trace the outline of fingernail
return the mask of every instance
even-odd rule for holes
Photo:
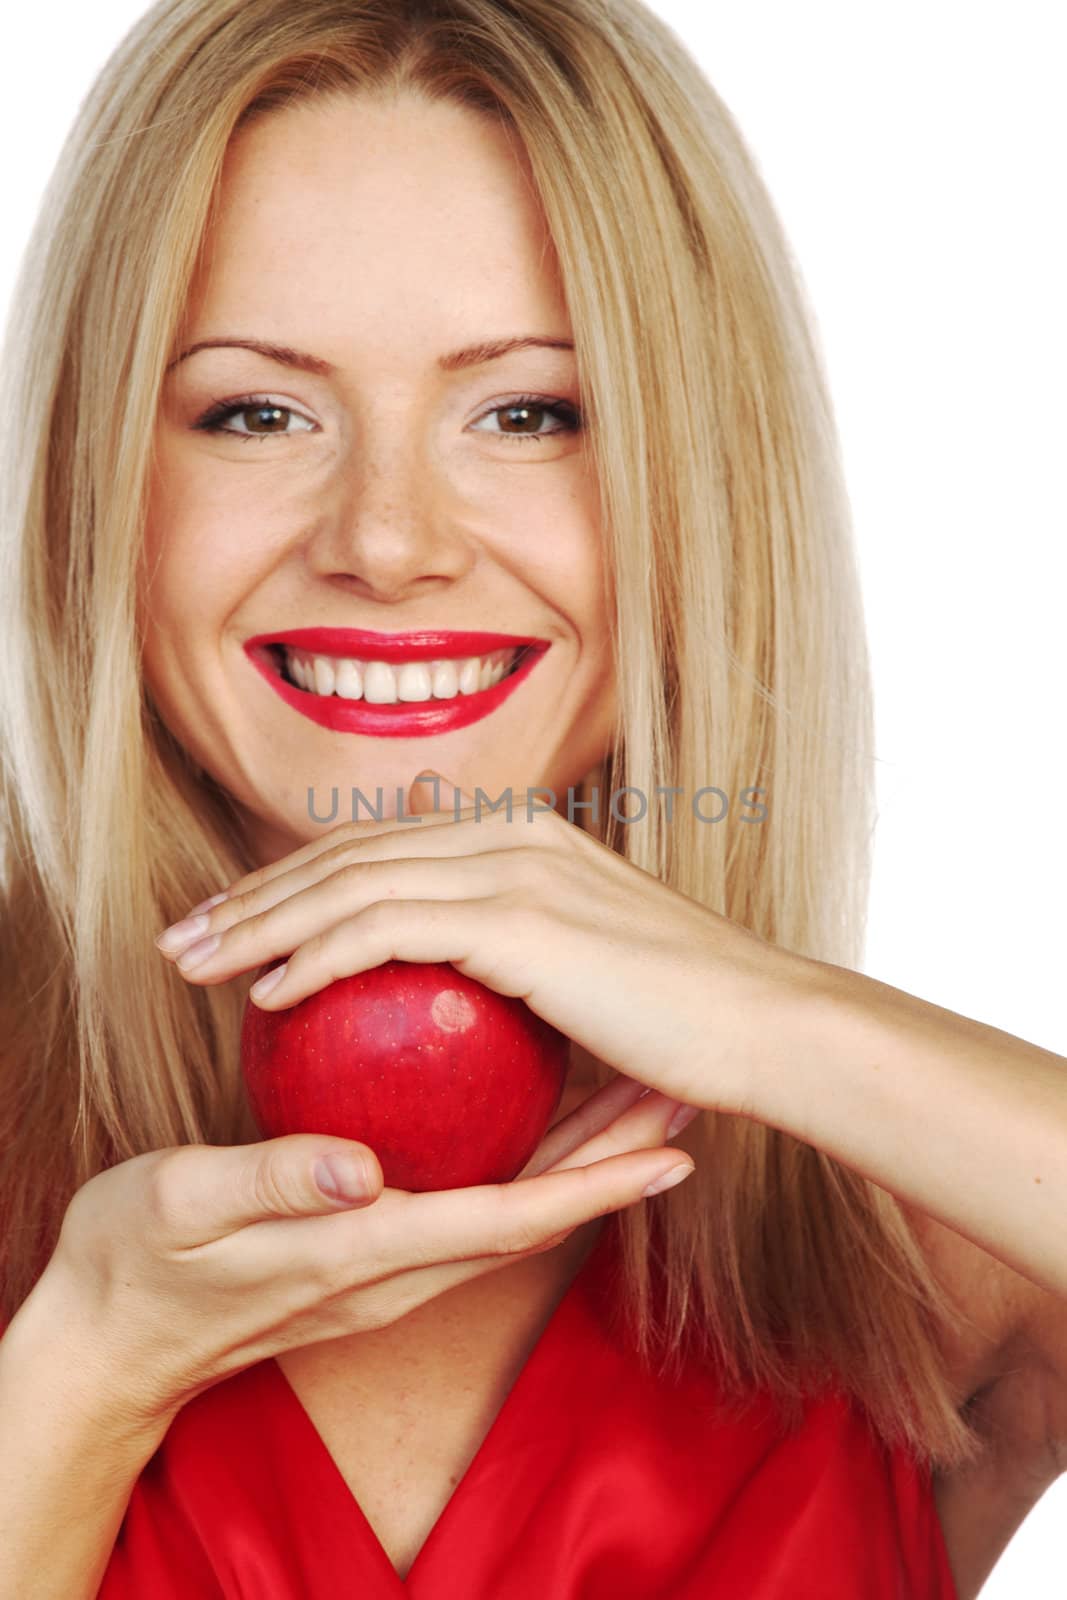
[[[262,999],[267,995],[279,984],[287,969],[287,962],[269,972],[254,984],[249,991],[251,997],[255,1000]]]
[[[703,1108],[686,1104],[679,1107],[668,1126],[666,1136],[668,1140],[675,1137],[698,1116]]]
[[[199,966],[217,950],[220,944],[221,935],[214,935],[190,946],[178,959],[177,965],[184,972]]]
[[[369,1177],[365,1164],[357,1157],[341,1154],[317,1158],[314,1169],[315,1181],[319,1189],[331,1199],[350,1201],[368,1198],[370,1191]]]
[[[200,915],[187,918],[167,928],[155,941],[158,948],[164,953],[171,954],[179,952],[206,932],[209,922],[207,915]]]
[[[655,1180],[643,1191],[643,1197],[653,1196],[679,1184],[693,1172],[695,1166],[691,1163],[674,1166]]]
[[[203,901],[199,902],[196,906],[192,907],[187,915],[191,918],[195,914],[208,911],[228,898],[227,892],[223,892]]]

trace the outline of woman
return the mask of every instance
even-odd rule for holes
[[[49,1596],[576,1596],[970,1596],[1060,1463],[1067,1429],[1067,1271],[1062,1246],[1067,1099],[1061,1058],[858,974],[869,812],[870,718],[857,589],[826,391],[779,225],[728,113],[673,38],[633,1],[163,0],[123,44],[81,111],[27,261],[5,382],[4,935],[4,1337],[0,1345],[2,1592]],[[441,961],[528,1004],[574,1040],[569,1082],[553,1128],[515,1184],[421,1195],[385,1188],[372,1148],[311,1134],[263,1142],[251,1122],[237,1063],[239,1022],[253,979],[283,955],[286,972],[251,1000],[274,1011],[384,960]],[[332,808],[354,786],[386,800],[378,821]],[[490,628],[505,644],[416,637]]]

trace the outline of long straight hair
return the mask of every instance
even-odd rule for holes
[[[527,159],[557,251],[573,329],[589,450],[600,490],[611,577],[620,725],[603,774],[599,837],[629,860],[765,939],[817,960],[857,967],[862,957],[873,813],[871,698],[863,617],[835,424],[805,291],[766,189],[729,111],[674,35],[635,0],[161,0],[124,39],[83,104],[48,190],[13,300],[2,394],[2,902],[0,921],[0,1213],[5,1221],[0,1310],[10,1316],[48,1260],[70,1195],[103,1167],[157,1147],[257,1139],[239,1079],[238,1026],[251,977],[207,989],[188,985],[154,951],[157,929],[254,866],[232,800],[169,735],[142,682],[136,606],[153,435],[165,366],[174,348],[229,141],[241,126],[311,97],[341,93],[409,94],[457,103],[505,128]],[[793,1426],[808,1396],[831,1384],[860,1402],[881,1437],[943,1467],[970,1457],[976,1440],[957,1410],[939,1336],[957,1318],[894,1197],[817,1149],[748,1118],[706,1112],[683,1136],[697,1171],[681,1190],[620,1214],[625,1302],[639,1355],[668,1372],[690,1346],[718,1367],[725,1395],[769,1390]],[[624,823],[605,797],[629,786],[683,790],[681,802]],[[727,796],[727,818],[707,821],[716,800],[686,803],[705,784]]]

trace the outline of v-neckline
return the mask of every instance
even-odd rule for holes
[[[418,1551],[406,1576],[402,1579],[294,1388],[276,1358],[269,1358],[261,1364],[282,1403],[295,1418],[307,1442],[308,1449],[342,1493],[369,1554],[379,1569],[378,1579],[397,1600],[411,1600],[412,1588],[447,1534],[460,1502],[465,1500],[472,1481],[495,1452],[531,1381],[550,1355],[588,1282],[601,1268],[610,1250],[608,1243],[613,1218],[607,1216],[593,1244],[548,1319],[475,1452]]]

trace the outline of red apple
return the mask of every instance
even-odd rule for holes
[[[522,1169],[542,1139],[561,1098],[568,1062],[569,1040],[517,998],[504,997],[446,964],[393,962],[336,981],[289,1008],[271,1013],[247,1002],[241,1033],[241,1067],[255,1121],[266,1139],[300,1131],[335,1135],[365,1143],[378,1157],[386,1185],[411,1191],[438,1190],[511,1180]]]

